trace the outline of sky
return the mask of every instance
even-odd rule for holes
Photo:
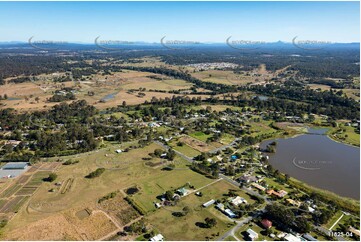
[[[360,2],[0,2],[0,41],[26,41],[33,36],[33,40],[38,40],[94,43],[94,39],[99,36],[99,40],[107,41],[132,41],[159,42],[162,37],[166,36],[166,40],[213,42],[224,43],[228,37],[232,36],[232,40],[244,40],[274,42],[279,40],[289,42],[297,35],[299,40],[310,40],[340,42],[360,42]]]

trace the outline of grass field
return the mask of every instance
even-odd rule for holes
[[[259,122],[245,122],[252,127],[250,127],[251,135],[255,137],[257,136],[264,135],[269,135],[277,133],[277,130],[274,129],[269,126],[271,123],[271,121],[261,121]]]
[[[356,146],[360,146],[360,134],[355,132],[355,128],[354,127],[345,125],[343,122],[340,122],[338,127],[329,127],[329,129],[328,133],[332,139],[349,144]]]
[[[211,82],[220,84],[233,85],[244,85],[248,83],[252,83],[256,81],[257,77],[255,77],[243,75],[233,73],[233,71],[213,70],[208,70],[206,71],[201,71],[193,73],[191,73],[191,75],[206,82]]]
[[[141,190],[137,194],[133,195],[133,199],[141,206],[145,209],[146,212],[150,212],[156,210],[154,202],[160,202],[155,198],[160,195],[161,195],[168,190],[176,189],[187,184],[188,182],[196,188],[201,187],[211,182],[212,180],[192,171],[188,169],[183,169],[181,170],[175,170],[171,172],[167,172],[163,174],[148,181],[138,184]]]
[[[236,241],[238,240],[233,237],[233,236],[229,236],[225,238],[224,241]]]
[[[12,185],[5,190],[1,195],[1,196],[6,198],[12,196],[14,194],[20,189],[21,185],[17,184],[14,184]]]
[[[174,189],[184,185],[189,182],[197,188],[205,185],[211,182],[212,180],[192,171],[187,167],[188,162],[177,156],[174,163],[178,169],[171,171],[161,170],[165,166],[153,167],[147,166],[142,158],[149,157],[149,154],[160,148],[157,144],[152,144],[143,148],[130,150],[128,153],[115,154],[115,150],[119,148],[120,144],[114,145],[107,143],[106,148],[82,154],[67,157],[63,157],[64,160],[70,159],[79,160],[79,163],[66,166],[60,166],[55,173],[59,176],[54,182],[42,182],[42,178],[46,177],[49,172],[41,171],[36,173],[26,185],[40,186],[34,195],[32,195],[28,201],[28,208],[23,207],[13,219],[7,225],[4,232],[4,238],[13,238],[8,236],[17,234],[21,238],[38,238],[39,234],[37,230],[29,229],[34,226],[43,226],[43,222],[36,225],[36,221],[45,221],[52,216],[60,221],[64,219],[58,216],[76,208],[77,212],[87,208],[91,204],[95,204],[98,199],[116,190],[123,190],[135,185],[140,188],[139,192],[131,197],[149,211],[155,210],[152,201],[155,201],[157,196],[169,189]],[[92,179],[86,179],[85,176],[100,167],[107,167],[106,171],[99,177]],[[73,179],[72,186],[62,195],[61,189],[54,184],[59,181],[64,184],[68,179]],[[57,230],[64,231],[68,225],[64,224],[64,227],[60,226],[49,226],[49,236],[42,239],[52,238]],[[18,230],[21,226],[28,233],[27,237],[21,237]],[[98,238],[96,230],[92,232],[92,238]],[[152,158],[151,161],[156,163],[162,160],[158,158]],[[104,232],[99,231],[99,235]],[[74,239],[74,235],[69,236]]]
[[[333,217],[327,222],[328,223],[323,226],[326,227],[328,229],[336,222],[343,213],[341,212],[343,211],[338,210],[340,211],[337,211]]]
[[[176,150],[180,152],[189,157],[199,156],[197,155],[201,154],[200,152],[194,149],[186,144],[183,144],[183,146],[179,146],[175,144],[175,145],[172,146],[174,150]]]
[[[213,135],[209,134],[208,135],[202,132],[198,131],[190,134],[188,135],[190,136],[204,142],[206,142],[208,138],[212,136]]]
[[[243,240],[247,240],[247,237],[244,236],[244,232],[248,229],[252,229],[254,231],[258,234],[258,238],[255,240],[258,241],[273,240],[273,239],[267,236],[262,235],[261,233],[264,229],[258,226],[258,225],[254,223],[250,223],[248,224],[243,226],[235,233],[238,238],[243,241]]]
[[[149,222],[161,233],[165,236],[166,240],[201,240],[214,239],[231,228],[234,225],[232,221],[215,208],[211,206],[207,208],[200,206],[211,198],[220,198],[224,197],[223,193],[227,191],[228,188],[235,188],[224,181],[220,181],[200,190],[205,195],[202,197],[198,197],[194,194],[191,194],[181,199],[176,206],[169,207],[170,210],[162,208],[148,217]],[[202,223],[206,217],[215,218],[218,224],[212,229],[199,227],[199,223]],[[187,206],[192,210],[184,217],[176,217],[172,215],[172,211],[181,211],[184,206]]]

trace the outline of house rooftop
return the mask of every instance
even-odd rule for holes
[[[163,235],[162,234],[158,234],[156,235],[149,240],[151,241],[163,241],[164,239]]]
[[[258,234],[254,231],[251,229],[247,229],[247,232],[250,238],[253,239],[258,237]]]

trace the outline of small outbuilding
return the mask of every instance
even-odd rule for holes
[[[263,219],[261,222],[261,223],[263,227],[263,228],[268,229],[272,227],[272,222],[271,221],[267,219]]]
[[[216,202],[215,201],[214,199],[211,200],[203,204],[202,206],[206,208],[207,207],[208,207]]]

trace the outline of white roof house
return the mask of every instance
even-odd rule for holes
[[[149,240],[151,241],[163,241],[164,239],[163,235],[162,234],[158,234],[156,235]]]
[[[285,241],[302,241],[300,238],[295,236],[291,234],[287,234],[284,238]]]
[[[231,198],[231,202],[234,206],[238,206],[238,205],[243,203],[247,204],[247,203],[246,199],[243,198],[239,196],[236,197],[232,199]]]
[[[251,240],[254,240],[258,238],[258,234],[254,231],[252,229],[248,229],[247,231],[248,235]]]

